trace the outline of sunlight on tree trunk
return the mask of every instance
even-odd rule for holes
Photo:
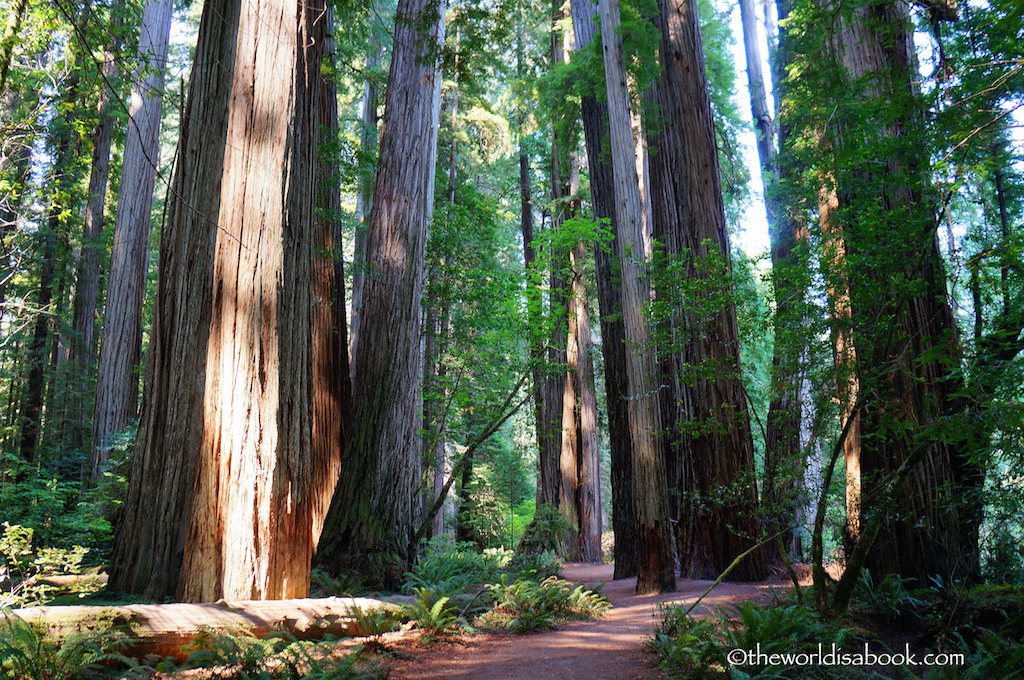
[[[650,292],[642,274],[644,260],[643,213],[637,176],[635,146],[629,108],[630,99],[622,57],[622,38],[617,33],[620,22],[618,0],[599,1],[609,115],[610,142],[614,174],[616,213],[622,245],[620,264],[622,280],[621,300],[627,346],[626,365],[629,389],[628,413],[633,455],[633,492],[637,541],[638,593],[674,590],[676,586],[669,523],[665,466],[658,440],[660,429],[656,392],[657,374],[653,347],[643,307],[650,301]]]
[[[233,0],[218,0],[205,5],[167,228],[163,236],[157,315],[147,379],[148,392],[111,568],[110,589],[190,601],[211,601],[220,598],[271,599],[304,596],[308,589],[317,487],[325,471],[311,453],[311,284],[319,139],[318,88],[324,38],[324,8],[273,0],[246,4]]]

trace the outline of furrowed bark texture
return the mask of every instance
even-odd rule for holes
[[[715,578],[760,540],[759,507],[754,475],[754,450],[739,362],[738,326],[732,297],[728,243],[711,106],[707,86],[695,0],[660,0],[658,21],[661,31],[662,71],[656,89],[661,116],[648,137],[651,150],[651,190],[655,227],[669,259],[685,261],[685,277],[702,285],[685,284],[695,298],[681,301],[673,315],[687,335],[673,342],[671,364],[679,395],[674,421],[664,425],[680,443],[674,455],[682,459],[678,465],[681,504],[677,528],[677,543],[682,573],[695,578]],[[737,580],[760,580],[768,576],[764,552],[756,549],[729,576]]]
[[[162,264],[146,402],[130,478],[129,493],[112,560],[111,589],[190,601],[210,601],[222,598],[275,599],[302,596],[307,593],[318,485],[324,473],[311,454],[311,274],[320,116],[317,111],[326,8],[275,0],[243,4],[235,0],[216,0],[205,6],[176,174],[174,198],[161,252]]]
[[[859,96],[838,111],[836,122],[838,217],[842,225],[849,264],[852,333],[861,400],[860,421],[861,518],[866,523],[880,512],[888,513],[864,565],[874,573],[894,573],[922,580],[937,573],[945,580],[978,578],[978,531],[981,521],[980,493],[983,475],[976,457],[981,444],[966,420],[960,346],[947,295],[932,198],[927,194],[929,163],[920,134],[924,114],[914,84],[917,74],[908,6],[898,1],[860,4],[840,15],[834,44],[848,83]],[[904,483],[890,495],[886,490],[898,469],[909,460],[912,464]],[[881,163],[864,164],[859,154],[869,154]],[[876,139],[882,140],[878,146],[862,146]]]
[[[595,245],[594,252],[598,303],[601,314],[600,321],[610,444],[614,578],[627,578],[636,574],[635,518],[633,509],[631,448],[627,408],[626,343],[620,303],[618,299],[620,246],[615,212],[614,181],[609,149],[607,104],[590,95],[582,98],[581,107],[590,176],[592,202],[595,218],[608,220],[612,235],[611,243]],[[584,50],[596,37],[597,6],[588,0],[572,0],[572,11],[577,50]]]
[[[675,579],[669,523],[665,465],[658,442],[660,427],[656,389],[658,384],[654,352],[643,308],[650,299],[650,293],[642,275],[644,256],[642,208],[636,170],[636,157],[629,107],[629,95],[623,63],[621,37],[617,33],[620,22],[618,0],[601,0],[599,5],[609,116],[610,145],[614,175],[615,208],[621,241],[622,310],[627,346],[626,361],[629,395],[627,406],[633,458],[633,494],[637,539],[638,593],[675,590]]]
[[[85,444],[90,431],[87,414],[88,395],[91,391],[88,380],[94,366],[96,345],[95,320],[100,288],[100,258],[102,247],[102,237],[114,126],[108,83],[112,83],[116,77],[115,45],[105,52],[101,71],[104,81],[100,86],[97,108],[97,124],[92,133],[93,151],[83,224],[82,244],[76,272],[71,334],[68,350],[68,359],[64,370],[65,392],[61,407],[61,439],[68,448],[77,449]],[[121,23],[118,19],[111,27],[114,32],[119,32]]]
[[[311,434],[314,469],[322,471],[314,493],[313,544],[318,542],[337,482],[343,468],[343,448],[351,433],[352,396],[347,336],[341,228],[341,203],[338,158],[333,151],[338,138],[337,84],[332,78],[320,75],[318,79],[317,129],[327,133],[327,145],[322,145],[317,157],[317,200],[314,230],[312,344],[313,377]],[[324,21],[327,28],[325,60],[334,61],[335,42],[333,38],[334,16],[333,6],[328,6]]]
[[[578,244],[569,255],[573,274],[571,293],[574,302],[570,322],[570,336],[574,341],[568,348],[570,369],[576,396],[574,408],[576,484],[576,492],[573,500],[577,529],[577,553],[580,560],[587,562],[600,562],[602,557],[601,540],[602,529],[601,506],[600,459],[597,425],[597,396],[595,391],[593,361],[591,355],[593,347],[590,325],[589,294],[583,279],[588,248],[583,244]]]
[[[93,482],[98,481],[106,470],[113,437],[138,416],[138,377],[136,370],[140,360],[142,307],[149,256],[150,220],[156,171],[160,154],[159,141],[163,88],[173,5],[172,0],[148,0],[143,11],[137,54],[140,62],[148,66],[145,77],[133,81],[108,276],[94,411],[91,458],[87,478]]]
[[[394,47],[380,145],[379,167],[367,235],[367,263],[360,333],[355,355],[353,435],[346,449],[346,472],[335,492],[319,547],[319,562],[331,572],[353,568],[385,583],[398,582],[413,552],[414,497],[420,471],[419,403],[421,312],[425,241],[432,208],[440,90],[438,47],[443,41],[445,4],[425,0],[401,0],[397,12]]]

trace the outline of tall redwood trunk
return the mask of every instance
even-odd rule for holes
[[[86,444],[90,431],[88,408],[91,390],[89,383],[94,367],[96,351],[95,322],[100,290],[100,264],[107,189],[109,181],[111,149],[115,122],[111,106],[111,96],[117,96],[109,90],[116,79],[116,55],[119,50],[121,23],[120,18],[110,22],[114,45],[105,51],[101,72],[102,79],[97,107],[97,124],[92,133],[93,153],[84,216],[81,251],[76,274],[71,335],[65,372],[65,394],[60,408],[63,420],[61,424],[63,445],[75,450]]]
[[[87,478],[93,482],[101,478],[107,467],[113,437],[137,417],[138,409],[138,376],[136,370],[140,360],[142,307],[149,258],[150,218],[155,180],[160,154],[159,141],[163,87],[173,6],[173,0],[148,0],[143,10],[137,53],[141,62],[148,65],[144,76],[133,81],[114,230],[103,320],[103,338],[100,346],[92,438],[93,445]]]
[[[979,570],[978,529],[981,519],[981,470],[976,457],[980,446],[975,429],[964,421],[965,404],[957,330],[947,296],[932,196],[928,194],[930,167],[924,144],[922,104],[915,89],[917,73],[912,24],[906,5],[896,1],[859,4],[840,18],[834,44],[844,78],[854,96],[837,107],[831,139],[836,151],[837,222],[841,224],[848,260],[850,306],[859,402],[862,541],[869,526],[881,521],[875,543],[866,553],[864,564],[875,573],[894,573],[923,580],[936,573],[946,580],[976,578]],[[856,160],[866,155],[882,162],[866,164]]]
[[[339,219],[341,202],[338,158],[321,153],[317,156],[317,199],[312,268],[314,304],[312,319],[312,358],[313,366],[311,432],[314,469],[323,471],[317,480],[314,494],[313,539],[314,545],[318,542],[337,482],[343,470],[343,451],[352,429],[352,390],[348,352],[341,228]],[[326,148],[336,148],[338,125],[337,83],[331,76],[321,75],[317,96],[318,129],[327,132],[332,143]],[[326,18],[327,34],[324,59],[333,68],[336,48],[333,36],[335,20],[333,6],[328,5]]]
[[[779,149],[789,145],[789,125],[783,120],[774,120],[768,105],[757,19],[753,0],[741,0],[740,5],[750,98],[769,234],[775,309],[773,324],[774,340],[769,408],[765,426],[765,472],[763,502],[771,533],[789,531],[789,551],[797,556],[800,551],[799,508],[805,457],[801,444],[801,427],[807,406],[802,398],[805,377],[802,365],[807,349],[806,313],[807,268],[806,264],[807,230],[794,209],[788,211],[783,194],[783,182],[793,183],[790,166],[782,164],[777,156]],[[785,72],[792,58],[787,34],[788,28],[783,25],[773,58],[772,79],[773,93],[777,102],[786,96]],[[780,18],[788,16],[790,0],[778,0]]]
[[[438,46],[443,43],[445,4],[424,0],[400,0],[397,12],[394,48],[386,98],[378,173],[367,235],[367,274],[364,284],[361,329],[355,357],[353,434],[346,448],[345,473],[335,492],[320,542],[318,560],[329,571],[355,570],[375,582],[397,584],[414,551],[415,489],[420,477],[421,425],[419,414],[421,305],[426,234],[432,210],[440,92]]]
[[[632,457],[627,408],[626,345],[620,303],[618,299],[620,246],[615,209],[613,169],[608,151],[608,105],[591,95],[582,97],[581,107],[590,174],[591,196],[595,218],[608,220],[612,236],[611,243],[597,245],[594,250],[598,304],[601,312],[600,320],[609,438],[610,442],[614,579],[627,578],[636,574],[636,540],[632,493]],[[584,49],[595,39],[597,7],[588,0],[572,0],[573,22],[578,51]]]
[[[69,176],[71,163],[72,121],[66,118],[53,123],[57,126],[51,133],[53,164],[49,179],[51,192],[46,225],[37,231],[36,236],[39,260],[38,292],[36,296],[37,313],[33,325],[32,337],[27,350],[25,389],[22,399],[20,415],[20,456],[27,461],[34,461],[42,425],[47,368],[51,353],[50,339],[53,332],[53,301],[61,299],[56,273],[58,234],[64,222],[62,215],[67,208],[64,202],[72,182]],[[77,97],[78,79],[73,77],[65,103],[72,108]]]
[[[676,536],[682,572],[696,578],[715,578],[760,540],[759,506],[754,475],[754,450],[739,359],[739,335],[731,287],[729,250],[711,105],[707,88],[696,0],[660,0],[658,22],[661,32],[662,69],[655,87],[662,117],[649,135],[651,154],[651,189],[656,235],[662,239],[667,259],[684,264],[683,299],[672,295],[675,305],[670,381],[677,383],[675,421],[664,424],[680,444],[673,455],[678,457],[680,507]],[[767,576],[764,550],[754,550],[729,576],[738,580],[760,580]]]
[[[660,424],[656,392],[658,377],[651,337],[643,307],[650,301],[650,291],[642,275],[644,256],[643,213],[636,170],[636,157],[622,49],[622,38],[617,32],[621,22],[617,0],[601,0],[599,4],[609,117],[609,137],[614,176],[615,209],[621,241],[621,302],[627,348],[626,363],[629,396],[627,406],[632,447],[633,495],[637,544],[637,593],[675,590],[675,579],[669,518],[665,466],[659,443]]]
[[[326,468],[312,453],[311,435],[313,254],[321,116],[318,111],[326,8],[280,0],[211,0],[204,9],[174,182],[173,201],[161,248],[161,272],[143,415],[111,566],[110,589],[191,601],[301,597],[307,594],[318,496]]]

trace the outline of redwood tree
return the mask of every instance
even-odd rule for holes
[[[100,348],[93,422],[93,446],[86,478],[94,482],[100,479],[107,466],[112,437],[136,418],[138,410],[138,379],[136,368],[139,362],[142,333],[142,304],[149,259],[150,217],[159,153],[159,136],[162,114],[162,97],[173,5],[172,0],[148,0],[143,10],[137,55],[146,68],[144,77],[136,77],[132,86],[127,134],[125,141],[103,320],[103,338]]]
[[[318,562],[329,571],[355,570],[367,577],[396,585],[412,555],[415,514],[414,501],[420,470],[420,426],[418,394],[421,368],[421,303],[426,235],[432,211],[441,81],[438,59],[444,33],[445,1],[401,0],[397,10],[393,53],[387,88],[377,176],[367,234],[366,265],[359,336],[354,359],[353,394],[354,411],[352,436],[347,444],[344,464],[347,470],[336,488],[319,546]]]
[[[160,277],[143,415],[111,566],[110,589],[191,601],[211,601],[220,598],[288,598],[307,594],[317,492],[326,469],[311,456],[311,276],[320,118],[317,111],[326,11],[322,5],[275,0],[213,0],[205,5],[181,139],[169,220],[162,239]]]
[[[613,170],[608,149],[608,118],[607,103],[601,100],[594,91],[589,91],[581,97],[582,118],[590,173],[591,198],[594,215],[598,220],[607,220],[612,238],[608,244],[599,244],[594,249],[596,286],[600,313],[601,342],[610,446],[614,579],[636,575],[635,521],[633,508],[631,446],[627,408],[626,343],[620,303],[618,299],[620,244],[617,238]],[[589,48],[597,35],[596,21],[597,6],[589,0],[572,0],[572,15],[578,53]]]
[[[929,168],[922,103],[916,89],[917,71],[911,18],[906,4],[888,1],[857,3],[838,14],[833,47],[847,94],[838,104],[828,140],[834,148],[833,167],[836,197],[836,223],[841,227],[846,257],[855,373],[858,391],[861,526],[859,541],[849,559],[853,579],[861,561],[875,573],[894,573],[921,580],[936,573],[944,579],[977,578],[982,472],[977,457],[980,446],[976,429],[965,417],[967,402],[960,365],[962,355],[953,314],[947,297],[944,267],[938,244],[934,199],[929,190]]]
[[[621,22],[617,0],[601,0],[599,4],[609,117],[609,133],[614,179],[615,212],[619,225],[621,280],[621,301],[626,343],[626,366],[629,398],[627,408],[632,447],[632,473],[637,553],[637,593],[675,590],[675,579],[669,522],[665,466],[659,443],[660,421],[655,391],[657,373],[653,346],[643,307],[650,301],[649,287],[641,275],[644,261],[643,212],[636,169],[636,157],[630,113],[630,101],[622,52],[622,38],[617,32]]]
[[[655,87],[659,115],[648,138],[651,149],[651,189],[656,235],[662,240],[668,262],[679,263],[683,296],[672,295],[667,303],[679,305],[671,314],[673,327],[669,346],[671,373],[668,379],[676,391],[674,421],[665,424],[676,443],[678,486],[681,501],[677,527],[677,544],[682,572],[696,578],[715,578],[738,557],[755,546],[760,537],[759,508],[754,476],[754,449],[739,361],[739,338],[735,306],[731,299],[729,250],[713,119],[702,51],[696,0],[660,0],[657,22],[661,31],[661,69]],[[768,575],[763,551],[755,550],[729,575],[739,580],[760,580]]]

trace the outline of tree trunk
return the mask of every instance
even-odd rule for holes
[[[599,563],[602,557],[602,545],[600,457],[597,427],[597,402],[591,353],[593,346],[590,327],[589,294],[583,279],[587,249],[585,245],[579,243],[570,254],[573,277],[571,289],[573,303],[570,319],[570,336],[576,340],[569,348],[570,355],[569,364],[575,392],[576,492],[573,502],[577,527],[577,551],[580,561]]]
[[[27,350],[26,385],[20,411],[20,455],[24,461],[34,462],[41,429],[48,359],[50,352],[49,341],[54,312],[51,306],[55,297],[59,300],[61,295],[53,295],[59,283],[56,279],[56,266],[58,234],[64,221],[61,214],[68,208],[64,203],[72,181],[69,175],[72,134],[71,120],[63,119],[55,123],[57,129],[52,133],[53,165],[50,178],[51,193],[46,226],[36,232],[40,262],[36,317],[33,326],[32,338]],[[76,77],[68,89],[69,93],[64,103],[72,108],[76,99],[78,83]]]
[[[591,96],[584,96],[581,103],[583,124],[586,141],[594,215],[599,220],[607,219],[613,236],[609,244],[597,244],[594,250],[598,303],[601,313],[600,319],[611,463],[612,525],[614,536],[614,579],[636,576],[636,540],[632,493],[632,457],[627,409],[626,344],[618,292],[620,285],[619,273],[620,245],[615,207],[613,170],[608,149],[608,121],[607,104]],[[582,52],[596,37],[596,6],[588,0],[573,0],[572,10],[577,49]]]
[[[732,295],[730,258],[713,120],[704,67],[696,0],[660,0],[658,22],[661,32],[662,71],[655,87],[662,116],[657,131],[650,134],[652,199],[656,231],[663,239],[667,259],[685,264],[683,290],[688,299],[677,298],[674,319],[684,323],[685,335],[673,343],[671,364],[680,384],[680,408],[667,428],[681,443],[678,450],[681,506],[678,521],[678,548],[682,572],[694,578],[715,578],[760,540],[761,529],[754,470],[754,450],[739,359],[739,335]],[[755,550],[729,576],[737,580],[762,580],[767,574],[764,550]]]
[[[378,113],[380,94],[375,77],[375,71],[380,68],[384,45],[377,43],[377,33],[371,30],[371,42],[367,49],[366,64],[367,78],[365,82],[360,122],[360,160],[362,167],[358,179],[355,215],[357,222],[353,248],[353,259],[351,313],[351,332],[349,342],[349,354],[353,359],[356,355],[362,311],[366,263],[366,236],[373,199],[375,171],[366,167],[376,155],[378,139]]]
[[[0,40],[0,96],[7,91],[9,69],[13,58],[13,52],[17,41],[24,15],[28,5],[28,0],[14,0],[8,7],[9,12],[3,36]]]
[[[109,90],[117,77],[116,56],[119,51],[121,24],[120,19],[112,19],[113,44],[104,54],[97,112],[97,124],[92,134],[93,152],[84,219],[81,250],[77,269],[73,307],[72,327],[65,373],[64,395],[61,401],[62,438],[65,447],[77,450],[87,443],[90,430],[88,407],[91,390],[89,383],[93,370],[96,352],[95,322],[100,289],[100,263],[103,246],[102,237],[114,126],[114,118],[111,109],[111,96],[118,96]]]
[[[13,268],[10,236],[16,230],[31,159],[32,141],[34,136],[32,123],[15,122],[23,100],[21,93],[10,90],[0,96],[3,113],[1,118],[5,143],[0,151],[0,181],[6,185],[0,195],[0,322],[6,313],[7,287],[13,273]]]
[[[937,573],[945,580],[978,578],[978,529],[981,519],[981,484],[984,476],[976,457],[981,444],[973,427],[964,422],[963,380],[957,330],[949,304],[932,200],[928,195],[929,163],[924,142],[922,106],[914,87],[917,71],[908,8],[899,2],[880,2],[856,7],[840,20],[834,44],[852,97],[836,110],[834,134],[839,214],[849,261],[850,303],[860,404],[861,517],[869,518],[885,512],[876,543],[863,564],[875,573],[894,573],[920,580]],[[882,161],[881,167],[857,161],[865,154]],[[906,479],[898,488],[890,489],[893,478]],[[906,474],[897,472],[912,463]]]
[[[326,8],[280,0],[212,0],[204,9],[174,182],[173,200],[161,248],[161,273],[143,413],[122,521],[115,541],[109,588],[159,598],[171,596],[184,601],[211,601],[219,598],[272,599],[306,595],[318,498],[326,471],[311,451],[313,247],[321,117],[318,110]]]
[[[784,121],[774,121],[768,106],[754,0],[741,0],[740,6],[750,97],[769,233],[775,308],[773,323],[774,341],[769,409],[766,421],[765,444],[765,474],[763,500],[770,534],[789,530],[789,552],[798,557],[800,542],[798,517],[805,457],[801,445],[801,424],[806,406],[801,399],[802,385],[805,379],[803,367],[808,341],[806,337],[806,311],[807,268],[802,256],[807,246],[807,229],[792,211],[787,211],[782,193],[785,184],[795,178],[782,176],[791,171],[776,158],[779,148],[789,143],[789,130]],[[784,33],[773,56],[773,93],[778,101],[785,97],[785,73],[791,59],[788,36]],[[778,16],[787,17],[790,0],[779,0]]]
[[[426,0],[400,0],[397,12],[394,48],[386,98],[379,166],[367,238],[367,276],[364,282],[362,321],[355,359],[353,436],[346,448],[347,471],[335,492],[320,543],[318,562],[332,573],[351,568],[379,583],[397,584],[415,549],[411,542],[415,527],[414,493],[419,478],[421,453],[419,406],[421,311],[425,241],[432,210],[441,78],[437,61],[437,47],[443,42],[445,3]]]
[[[124,430],[138,413],[138,377],[136,370],[140,360],[142,306],[149,259],[150,220],[155,178],[160,154],[159,143],[162,97],[173,5],[172,0],[148,0],[143,11],[137,54],[141,62],[147,65],[145,78],[138,78],[133,82],[107,286],[94,412],[91,459],[87,478],[93,483],[101,479],[108,465],[110,448],[115,434]]]
[[[314,305],[312,319],[312,346],[313,378],[311,434],[315,469],[324,471],[317,481],[312,535],[314,546],[319,539],[338,479],[342,471],[344,446],[352,431],[352,391],[347,340],[344,277],[340,215],[341,203],[338,157],[320,152],[318,156],[317,205],[312,266]],[[333,78],[321,75],[316,95],[319,99],[317,108],[319,129],[327,132],[333,150],[338,137],[337,84]],[[334,28],[335,22],[333,5],[328,5],[325,19],[327,30],[324,58],[332,68],[335,56]]]
[[[658,442],[660,427],[656,393],[657,375],[654,352],[643,308],[650,301],[650,293],[642,274],[643,253],[642,210],[635,163],[636,157],[629,108],[630,101],[622,55],[622,38],[617,32],[620,22],[618,0],[599,0],[609,116],[610,147],[614,174],[615,209],[622,245],[620,262],[622,279],[621,302],[627,346],[626,361],[629,396],[627,404],[633,456],[633,494],[637,537],[638,593],[675,590],[675,585],[664,461]]]

